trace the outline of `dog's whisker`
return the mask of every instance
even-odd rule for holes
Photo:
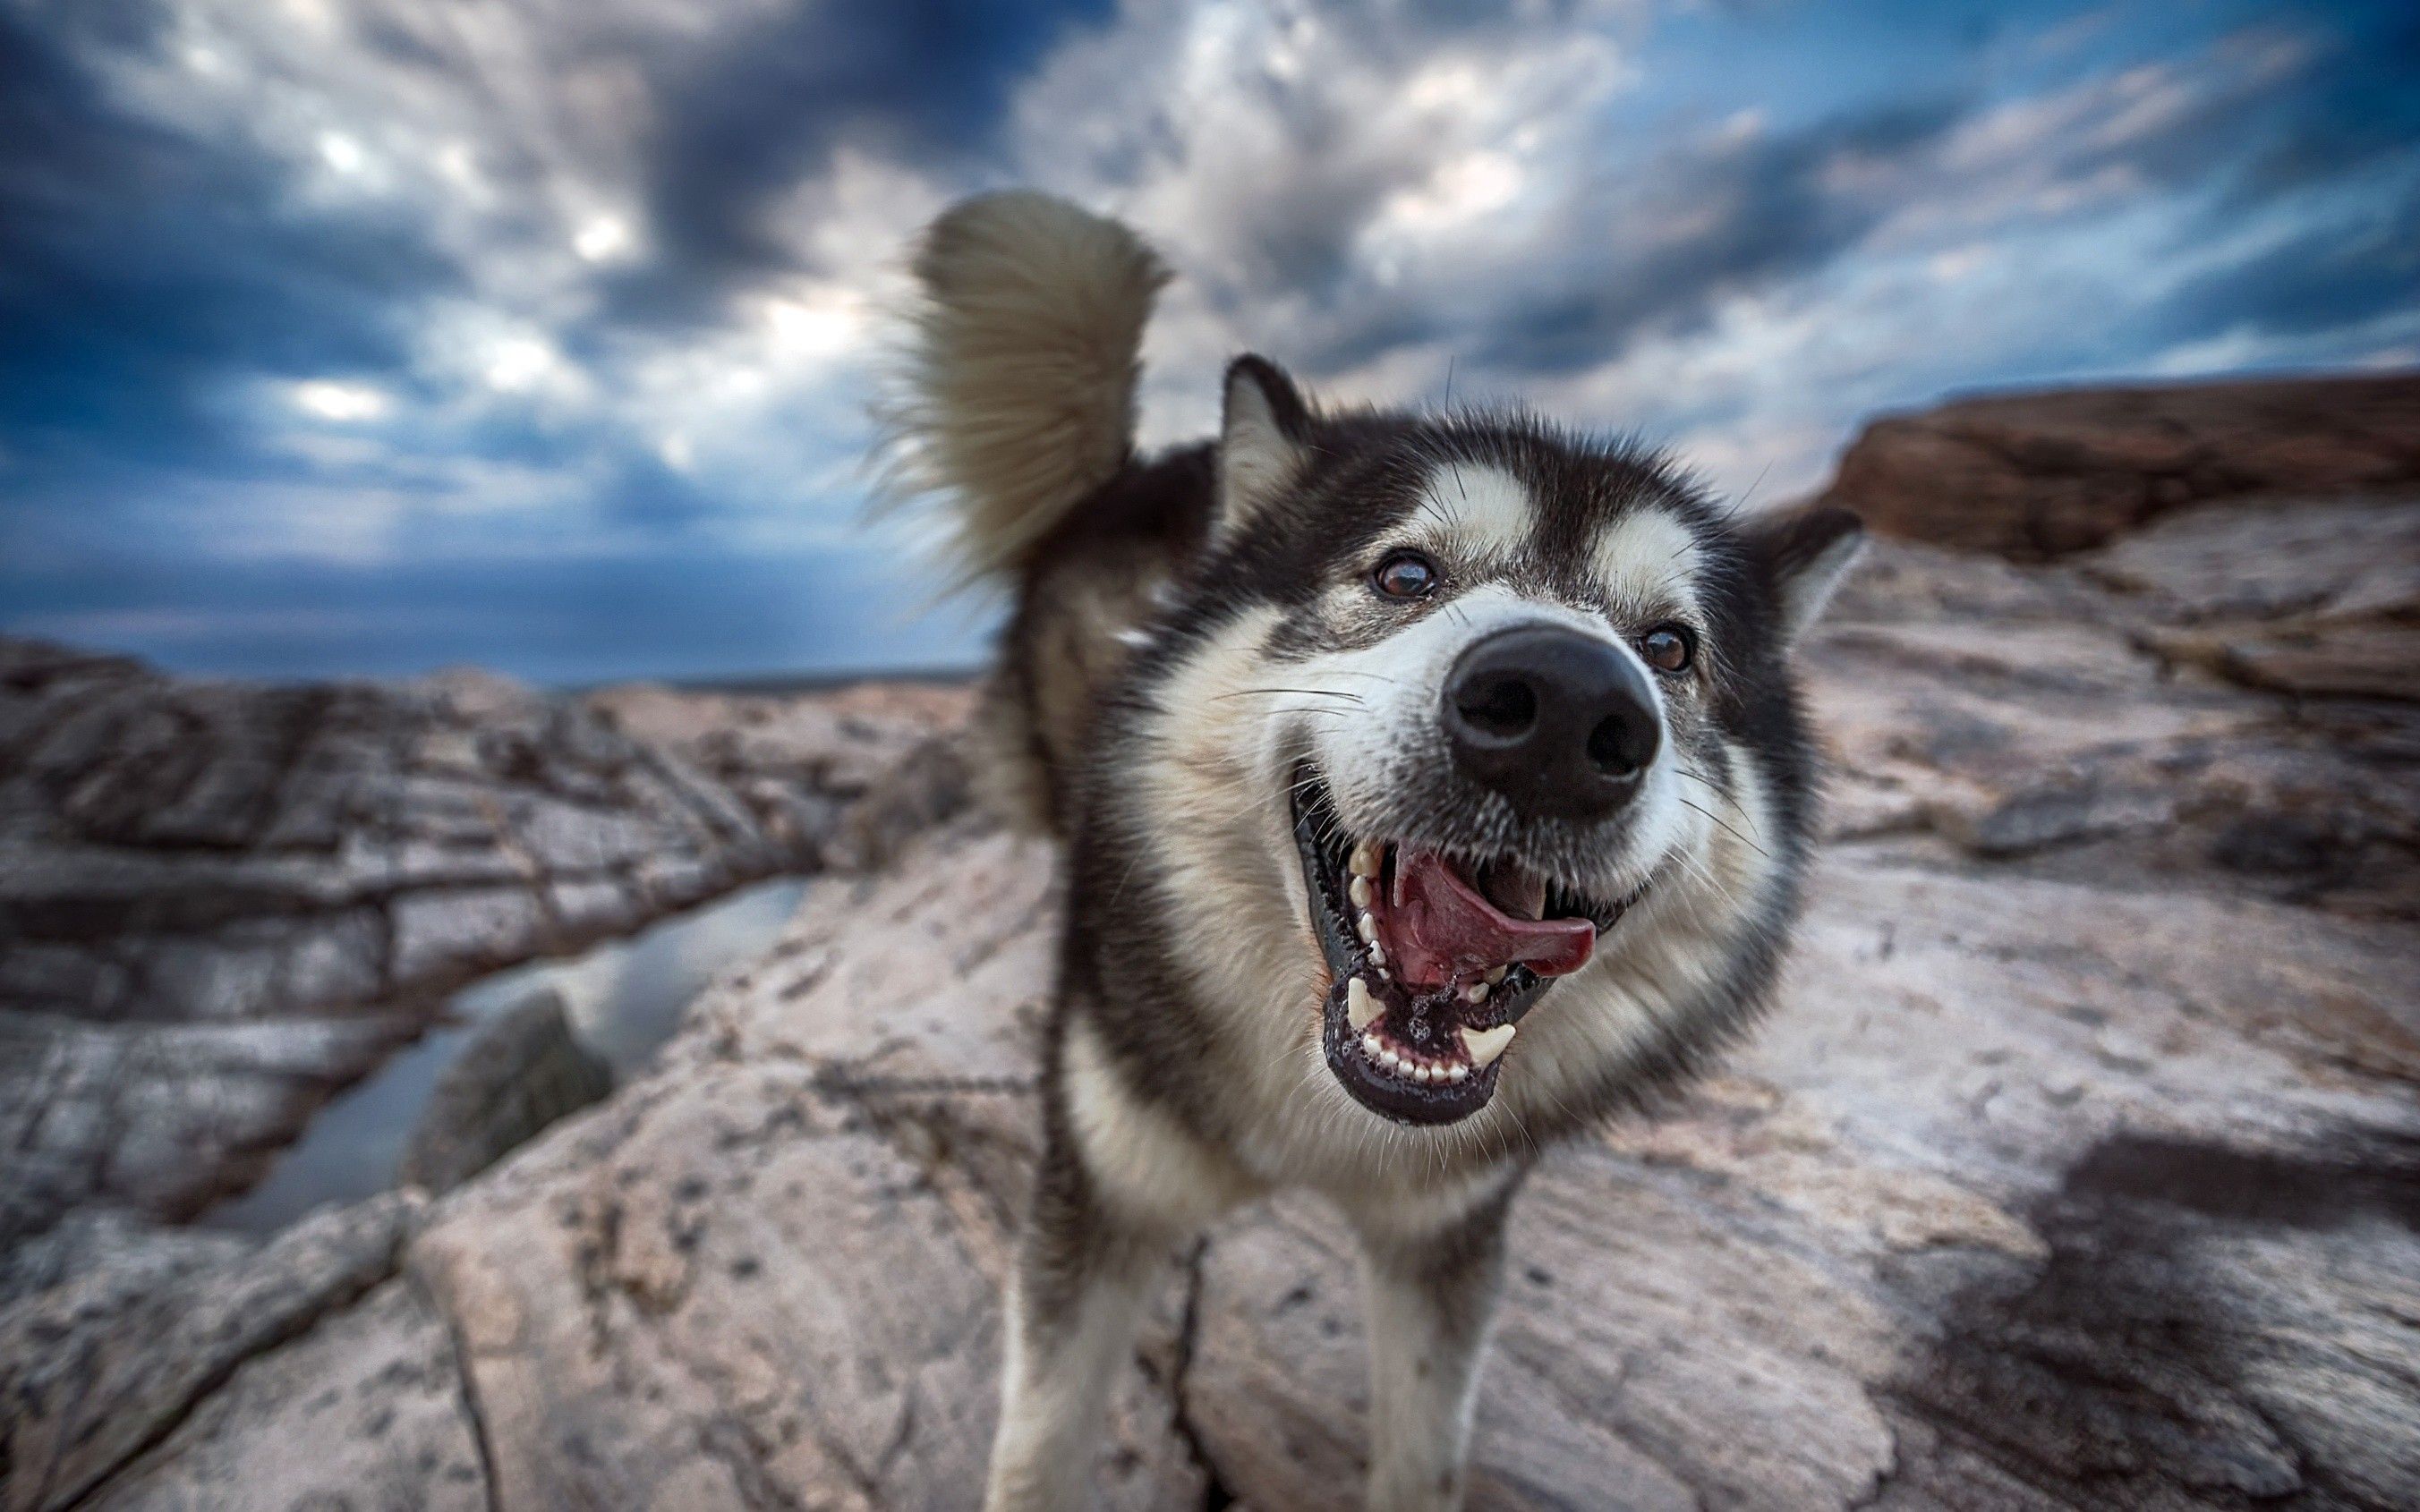
[[[1676,801],[1700,813],[1761,856],[1770,859],[1769,853],[1732,825],[1710,810],[1686,798],[1676,796]]]
[[[1236,689],[1216,695],[1217,699],[1223,700],[1251,696],[1296,695],[1335,699],[1359,704],[1367,702],[1359,695],[1344,691],[1288,687],[1268,687]]]

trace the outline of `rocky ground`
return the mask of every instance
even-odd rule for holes
[[[0,1201],[0,1255],[88,1201],[181,1217],[252,1178],[325,1098],[422,1028],[450,988],[496,966],[572,949],[775,873],[854,865],[879,852],[890,830],[954,800],[958,785],[928,745],[964,694],[908,687],[752,700],[638,687],[566,699],[473,672],[406,685],[266,686],[173,679],[132,661],[0,640],[0,1139],[10,1173]]]
[[[1628,1120],[1550,1159],[1518,1207],[1509,1304],[1481,1390],[1472,1504],[1486,1508],[2408,1507],[2420,1496],[2420,490],[2308,497],[2273,492],[2178,510],[2044,566],[1903,540],[1885,545],[1804,655],[1840,773],[1832,830],[1782,1009],[1724,1071],[1652,1119]],[[901,1507],[971,1505],[991,1422],[999,1280],[1034,1137],[1032,1042],[1056,910],[1049,852],[962,818],[929,826],[882,870],[816,891],[773,952],[720,981],[649,1075],[435,1203],[402,1194],[318,1217],[262,1247],[83,1215],[19,1256],[22,1299],[0,1313],[7,1506]],[[1123,1383],[1097,1488],[1110,1506],[1351,1504],[1366,1395],[1350,1259],[1337,1222],[1315,1202],[1289,1198],[1238,1216],[1171,1265],[1160,1308]]]

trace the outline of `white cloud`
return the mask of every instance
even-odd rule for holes
[[[588,220],[574,232],[571,245],[576,255],[589,263],[601,263],[628,257],[636,251],[636,240],[629,223],[622,217],[607,214],[599,214]]]
[[[386,415],[392,408],[392,400],[384,391],[372,384],[322,379],[295,382],[288,392],[293,407],[318,419],[340,423],[375,421]]]

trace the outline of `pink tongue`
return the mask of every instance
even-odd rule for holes
[[[1388,947],[1403,978],[1414,986],[1434,987],[1457,979],[1473,979],[1498,965],[1525,964],[1543,978],[1563,975],[1578,970],[1590,958],[1596,933],[1591,921],[1576,918],[1532,920],[1508,917],[1435,852],[1400,853],[1385,923]]]

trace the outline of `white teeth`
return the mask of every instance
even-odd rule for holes
[[[1373,895],[1370,877],[1356,875],[1350,881],[1348,890],[1350,900],[1357,909],[1366,910],[1371,903]]]
[[[1358,1043],[1370,1062],[1395,1076],[1420,1086],[1442,1086],[1468,1081],[1475,1068],[1459,1062],[1432,1061],[1411,1053],[1401,1053],[1368,1026],[1381,1011],[1358,978],[1348,980],[1348,1013],[1358,1035]],[[1461,1031],[1480,1069],[1494,1061],[1512,1036],[1512,1026],[1507,1026],[1482,1032],[1466,1028]]]
[[[1373,964],[1383,968],[1388,961],[1383,943],[1372,938],[1368,943],[1368,952]]]
[[[1366,840],[1356,844],[1349,858],[1350,871],[1356,875],[1374,879],[1379,874],[1383,854],[1376,842]]]
[[[1512,1040],[1516,1031],[1514,1026],[1507,1024],[1484,1029],[1464,1027],[1459,1031],[1475,1069],[1483,1069],[1498,1058]]]
[[[1357,931],[1363,942],[1375,945],[1377,937],[1377,930],[1373,918],[1366,911],[1357,917]]]
[[[1348,980],[1347,1017],[1352,1029],[1358,1032],[1366,1029],[1378,1015],[1379,1009],[1363,980],[1357,976]]]
[[[1507,974],[1509,967],[1498,965],[1489,970],[1484,977],[1484,980],[1491,986],[1500,983]]]
[[[1475,1004],[1484,1001],[1490,992],[1489,984],[1483,980],[1472,984],[1466,988],[1464,995],[1466,1000]]]
[[[1377,964],[1376,975],[1383,983],[1391,981],[1390,974],[1382,962]]]

